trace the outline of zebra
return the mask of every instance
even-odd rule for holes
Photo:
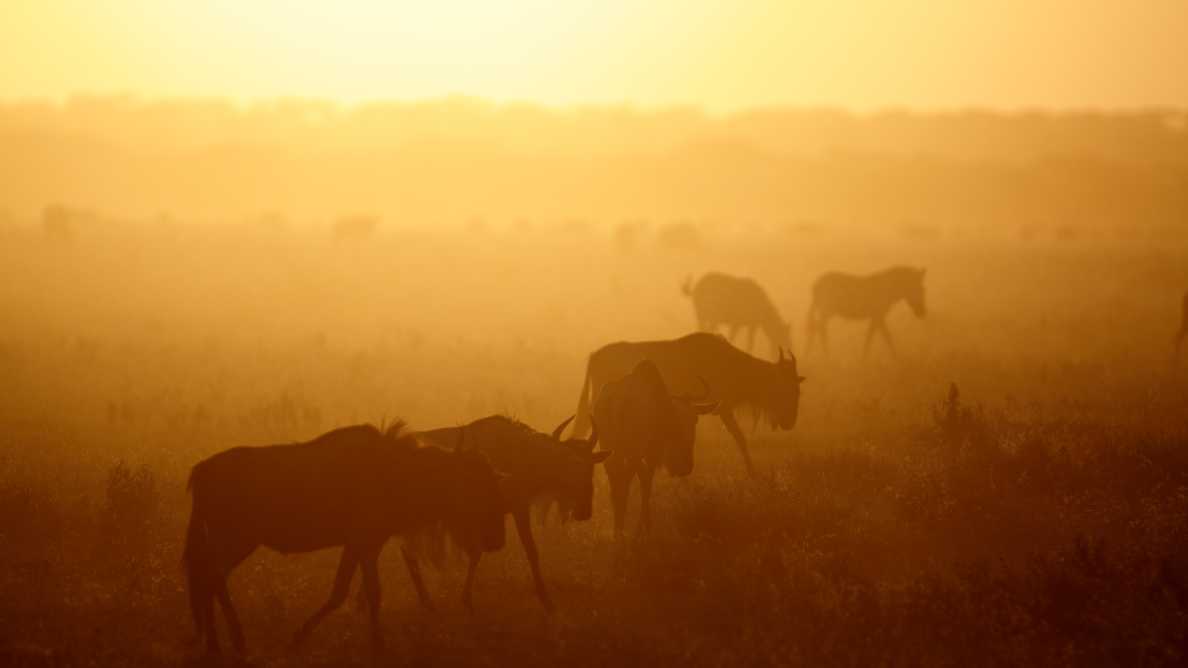
[[[895,348],[885,320],[890,309],[901,300],[906,301],[916,316],[922,319],[926,316],[925,295],[923,281],[926,269],[899,266],[890,268],[867,276],[858,276],[837,272],[829,272],[819,277],[812,286],[812,301],[806,319],[807,336],[806,353],[811,349],[818,334],[824,351],[828,352],[827,327],[829,319],[835,316],[856,320],[867,320],[869,324],[864,345],[864,356],[868,355],[873,336],[879,333],[894,356]]]

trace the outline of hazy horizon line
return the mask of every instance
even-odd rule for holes
[[[856,117],[874,117],[898,114],[940,116],[982,113],[1006,116],[1048,115],[1059,116],[1173,114],[1188,114],[1188,105],[1162,104],[1140,104],[1120,106],[1082,105],[1077,106],[1011,105],[972,104],[931,106],[902,104],[864,106],[824,103],[799,103],[767,104],[721,108],[694,102],[657,104],[635,102],[630,100],[558,103],[518,98],[494,98],[460,92],[415,98],[383,97],[340,99],[328,96],[292,94],[252,97],[212,94],[160,94],[116,90],[112,91],[76,91],[61,95],[0,95],[0,106],[47,106],[63,109],[75,102],[91,100],[122,101],[145,106],[184,103],[218,103],[241,111],[288,103],[309,103],[325,105],[346,112],[382,106],[411,106],[461,102],[490,107],[494,110],[531,109],[554,113],[567,113],[587,111],[623,111],[642,114],[689,113],[720,119],[759,113],[784,112],[834,113]]]

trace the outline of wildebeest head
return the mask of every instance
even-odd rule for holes
[[[463,534],[465,544],[479,544],[484,551],[493,551],[501,549],[505,543],[504,502],[499,485],[505,476],[495,472],[486,458],[480,453],[470,450],[457,452],[450,455],[456,458],[459,471],[456,490],[452,490],[456,500],[454,523],[456,532]]]
[[[800,393],[800,386],[806,379],[798,373],[797,359],[789,351],[786,356],[782,347],[779,352],[779,358],[776,362],[766,403],[763,407],[770,419],[773,428],[789,430],[795,427],[798,417]]]
[[[913,312],[918,318],[924,318],[926,314],[925,292],[923,282],[926,271],[925,269],[919,269],[917,270],[911,270],[911,279],[908,284],[905,298]]]
[[[699,416],[714,412],[718,406],[718,402],[709,400],[710,392],[704,379],[699,379],[705,389],[701,396],[684,395],[669,397],[672,409],[669,416],[670,422],[666,430],[669,434],[664,452],[663,465],[671,476],[687,476],[692,472],[694,461],[694,447],[696,426]]]
[[[588,439],[573,438],[562,440],[561,435],[575,416],[571,416],[564,421],[553,431],[551,438],[560,445],[561,456],[556,463],[557,471],[561,484],[557,500],[563,517],[570,516],[577,520],[589,520],[592,516],[593,478],[594,465],[605,461],[613,451],[594,451],[598,441],[598,426],[592,422],[593,431]]]

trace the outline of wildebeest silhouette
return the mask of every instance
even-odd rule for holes
[[[184,552],[191,608],[200,638],[204,635],[209,653],[219,652],[214,616],[214,599],[221,604],[237,654],[246,653],[243,633],[225,582],[231,570],[262,544],[282,553],[306,552],[336,546],[344,546],[330,599],[299,629],[293,641],[300,644],[323,618],[344,603],[355,571],[361,568],[369,607],[373,649],[383,646],[379,622],[380,592],[377,558],[388,537],[441,525],[486,550],[498,550],[504,543],[504,523],[499,478],[482,454],[421,447],[399,422],[382,432],[371,424],[340,428],[305,443],[229,449],[195,464],[187,484],[194,498]]]
[[[1182,298],[1181,309],[1181,326],[1175,341],[1175,346],[1177,359],[1184,340],[1188,335],[1188,292],[1186,292]]]
[[[891,352],[895,354],[895,348],[885,322],[886,315],[892,307],[901,300],[906,301],[918,318],[925,318],[926,311],[923,281],[925,270],[908,267],[894,267],[866,276],[857,276],[836,272],[829,272],[819,277],[812,286],[812,301],[806,319],[807,336],[806,351],[810,350],[815,339],[819,335],[823,350],[828,351],[827,326],[830,318],[837,316],[848,319],[868,320],[869,326],[864,345],[864,357],[868,352],[875,332],[881,334]]]
[[[733,341],[740,328],[746,328],[748,332],[747,352],[753,352],[756,330],[761,329],[771,343],[774,357],[777,351],[784,348],[791,349],[790,334],[790,324],[782,318],[765,291],[753,279],[732,276],[715,272],[705,273],[695,284],[690,276],[682,286],[682,292],[692,299],[700,331],[715,332],[719,326],[726,325],[730,327],[729,340]]]
[[[629,374],[639,362],[649,358],[658,368],[669,391],[678,394],[692,394],[701,390],[703,379],[713,389],[714,397],[719,402],[716,412],[739,448],[748,472],[753,475],[753,467],[744,436],[734,414],[736,408],[748,406],[756,412],[756,417],[766,416],[773,428],[791,430],[798,419],[800,387],[805,378],[799,375],[795,356],[781,352],[776,363],[760,360],[733,346],[720,335],[705,333],[693,333],[677,339],[640,342],[619,342],[606,345],[592,353],[588,359],[585,378],[580,392],[574,431],[576,435],[584,434],[589,427],[591,404],[606,384]]]
[[[531,530],[530,513],[533,504],[544,499],[555,499],[578,520],[588,520],[592,517],[593,471],[595,464],[606,461],[611,451],[593,452],[599,438],[597,428],[589,439],[561,439],[561,434],[573,418],[566,419],[549,436],[515,420],[501,415],[492,415],[461,426],[419,432],[416,436],[424,442],[445,447],[460,443],[483,454],[500,473],[507,476],[501,486],[503,493],[502,511],[512,515],[532,573],[537,596],[546,610],[552,611],[554,607],[540,571],[538,552]],[[467,551],[470,561],[463,596],[464,606],[472,608],[473,576],[482,551],[461,546]],[[422,604],[431,607],[415,556],[405,550],[405,559]]]
[[[695,430],[699,415],[708,414],[717,409],[717,402],[709,401],[708,387],[701,397],[670,395],[659,370],[651,360],[645,360],[638,363],[630,374],[604,385],[594,401],[593,420],[600,426],[602,447],[617,453],[605,465],[610,486],[616,538],[623,535],[630,487],[633,480],[639,477],[641,490],[641,511],[640,530],[647,530],[651,525],[650,498],[655,469],[662,466],[669,474],[680,477],[689,475],[693,470]]]

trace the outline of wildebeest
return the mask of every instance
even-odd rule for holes
[[[593,452],[599,438],[597,428],[589,439],[561,439],[561,435],[573,417],[566,419],[550,435],[539,432],[524,424],[504,416],[492,415],[462,426],[419,432],[416,437],[427,443],[448,447],[460,442],[484,455],[499,472],[507,477],[502,485],[503,503],[501,510],[512,515],[530,566],[537,596],[546,610],[552,611],[553,606],[540,571],[538,552],[531,530],[530,513],[533,503],[554,498],[578,520],[588,520],[592,517],[593,467],[611,456],[611,451]],[[431,607],[415,556],[406,551],[405,559],[422,604]],[[462,599],[466,607],[471,608],[473,575],[482,551],[467,549],[470,562]]]
[[[790,324],[782,318],[764,290],[753,279],[737,277],[715,272],[705,273],[695,284],[690,276],[682,286],[682,292],[692,299],[700,331],[715,332],[719,326],[726,325],[730,327],[729,339],[733,342],[740,328],[748,329],[748,352],[753,352],[756,330],[761,329],[771,343],[774,352],[784,348],[791,349],[790,336]]]
[[[605,384],[594,401],[593,416],[595,423],[600,426],[602,447],[617,453],[605,465],[610,485],[616,537],[622,537],[630,488],[633,479],[639,477],[641,490],[641,529],[647,530],[651,524],[650,505],[651,489],[655,470],[662,466],[671,475],[682,477],[691,473],[693,468],[695,429],[699,415],[710,413],[717,409],[717,403],[708,401],[708,390],[703,396],[695,398],[687,395],[671,396],[659,370],[651,360],[638,362],[631,374]]]
[[[245,653],[245,640],[225,582],[231,570],[261,545],[286,553],[303,552],[343,545],[331,597],[296,633],[294,643],[303,641],[321,620],[345,601],[354,572],[361,568],[370,615],[373,648],[378,651],[383,644],[379,624],[380,591],[377,558],[388,537],[426,529],[439,524],[486,550],[499,550],[504,543],[504,523],[499,478],[482,454],[420,447],[399,422],[383,432],[367,424],[333,430],[309,442],[259,447],[237,447],[214,455],[193,466],[188,486],[194,498],[184,552],[191,608],[200,637],[205,636],[208,652],[219,652],[213,605],[217,597],[226,618],[234,647],[240,655]]]
[[[669,391],[678,394],[690,394],[701,390],[703,379],[713,390],[715,399],[719,402],[716,412],[737,444],[748,472],[754,474],[745,438],[734,414],[736,408],[748,406],[768,419],[773,428],[791,430],[798,419],[800,387],[805,378],[799,375],[795,356],[781,352],[776,363],[760,360],[732,346],[719,334],[695,333],[671,340],[611,343],[589,355],[578,404],[574,433],[581,436],[589,428],[591,403],[606,384],[629,374],[639,362],[649,358],[658,368]]]
[[[889,349],[894,355],[895,349],[885,322],[888,311],[901,300],[905,300],[918,318],[924,318],[926,313],[923,279],[926,270],[907,267],[894,267],[866,276],[857,276],[836,272],[829,272],[819,277],[812,286],[812,301],[806,319],[807,334],[806,351],[811,349],[814,339],[819,335],[823,349],[827,351],[827,326],[830,318],[836,316],[848,319],[868,320],[869,324],[864,346],[864,355],[868,353],[872,339],[876,332],[882,335]]]

